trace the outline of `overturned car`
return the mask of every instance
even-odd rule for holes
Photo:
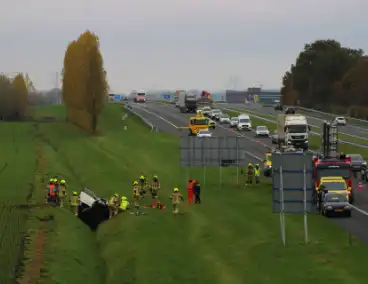
[[[80,204],[78,208],[78,217],[87,225],[91,228],[94,232],[100,224],[105,221],[109,219],[109,210],[107,201],[103,199],[96,196],[94,192],[85,187],[81,192],[79,198],[80,196]]]

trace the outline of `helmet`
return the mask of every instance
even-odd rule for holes
[[[120,196],[116,193],[113,195],[116,197]]]
[[[178,188],[174,188],[174,192],[178,192],[180,190]]]
[[[252,166],[252,163],[248,163],[248,166]]]
[[[61,180],[60,182],[61,184],[65,184],[67,182],[65,180]]]
[[[52,178],[50,178],[49,182],[52,183],[54,182],[54,179]]]
[[[158,179],[158,176],[156,175],[153,176],[154,179]]]
[[[259,167],[259,164],[254,165],[257,167]]]
[[[138,185],[139,184],[138,181],[134,181],[133,184],[134,185]]]
[[[121,199],[123,200],[127,200],[127,197],[124,196],[123,195]]]
[[[141,180],[146,178],[142,175],[140,177]]]
[[[59,181],[57,180],[59,179],[55,178],[52,180],[56,183]]]
[[[78,195],[78,192],[75,192],[74,190],[73,195],[77,196],[75,195]]]

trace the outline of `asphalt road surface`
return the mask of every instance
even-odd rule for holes
[[[177,136],[186,135],[188,134],[186,127],[190,114],[186,114],[180,113],[178,109],[171,105],[156,103],[147,103],[144,105],[133,105],[133,110],[146,118],[150,121],[161,131],[167,132]],[[334,222],[343,228],[349,231],[368,245],[368,228],[366,225],[368,221],[368,187],[366,184],[363,191],[357,191],[357,186],[358,180],[354,180],[355,200],[353,215],[351,218],[331,218],[331,221]],[[265,153],[273,146],[269,138],[258,139],[254,136],[254,132],[241,132],[241,134],[248,138],[249,152],[249,158],[252,163],[260,163],[264,158]],[[237,133],[226,125],[219,125],[213,132],[213,136],[237,136]]]
[[[242,104],[238,104],[222,103],[218,105],[220,106],[228,108],[234,108],[247,110],[259,113],[259,115],[273,115],[275,116],[282,112],[278,111],[276,112],[273,107],[263,107],[258,104],[247,104],[249,105]],[[353,135],[363,138],[368,138],[368,122],[366,126],[357,126],[353,125],[341,126],[339,127],[339,131],[346,134]],[[319,118],[318,115],[314,115],[313,113],[308,113],[307,118],[309,123],[316,126],[321,127],[323,123],[323,119]],[[368,140],[367,143],[368,145]]]

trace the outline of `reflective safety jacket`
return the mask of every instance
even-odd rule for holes
[[[130,204],[129,201],[126,200],[122,200],[120,204],[120,209],[124,210],[125,211],[129,205]]]
[[[255,176],[258,177],[260,176],[260,169],[255,168],[254,171]]]
[[[70,203],[72,206],[78,206],[79,204],[79,196],[73,196],[75,195],[71,196]]]
[[[116,205],[118,201],[116,196],[112,196],[109,200],[108,204],[112,206]]]
[[[56,193],[57,189],[55,185],[54,184],[50,184],[49,186],[48,195],[51,196],[56,196]]]
[[[140,196],[140,187],[138,186],[133,186],[133,196],[135,197]]]
[[[156,190],[160,188],[160,184],[159,180],[155,181],[152,181],[151,188],[155,190],[156,188]]]
[[[184,200],[183,195],[182,197],[181,193],[177,192],[174,192],[172,195],[171,200],[172,198],[172,204],[177,204]]]
[[[66,196],[67,194],[66,190],[66,186],[64,185],[59,185],[59,196],[62,197]]]

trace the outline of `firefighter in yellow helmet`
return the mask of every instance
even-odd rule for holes
[[[247,174],[247,184],[252,184],[253,182],[254,169],[252,163],[248,163]]]
[[[178,188],[174,188],[172,195],[168,198],[172,199],[172,203],[173,213],[175,215],[179,214],[179,205],[184,199],[180,192]]]
[[[130,203],[129,202],[127,198],[128,197],[122,196],[121,199],[120,206],[119,208],[121,212],[126,212],[129,208]]]
[[[63,179],[62,179],[59,184],[59,188],[58,192],[59,202],[60,207],[63,207],[64,205],[64,201],[67,196],[67,185],[65,180]]]
[[[147,189],[147,181],[144,175],[141,175],[139,179],[140,188],[140,192],[141,198],[143,198],[145,193],[146,193]]]
[[[254,169],[255,183],[258,184],[260,183],[260,178],[261,172],[260,165],[258,164],[256,164]]]
[[[108,202],[110,216],[109,216],[110,218],[117,215],[118,214],[119,202],[120,204],[119,196],[116,192],[113,196],[111,196]]]
[[[73,192],[72,196],[70,198],[70,207],[75,216],[78,216],[78,207],[80,203],[80,198],[78,192]]]
[[[151,192],[152,200],[157,200],[159,197],[160,182],[157,175],[154,175],[153,178],[151,186]]]

